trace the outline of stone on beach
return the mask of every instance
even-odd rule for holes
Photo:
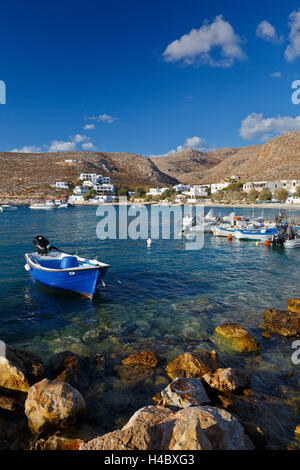
[[[251,381],[249,376],[241,370],[230,368],[225,369],[218,369],[212,374],[204,374],[203,379],[210,387],[223,392],[240,392],[245,389],[250,388]]]
[[[243,427],[233,415],[221,409],[207,406],[197,406],[185,408],[175,412],[161,406],[148,406],[137,411],[123,428],[99,437],[81,445],[79,450],[207,450],[252,450],[254,447],[250,439],[246,434]]]
[[[29,389],[27,399],[25,403],[25,413],[28,419],[28,423],[31,430],[38,435],[50,430],[64,428],[74,424],[78,417],[85,409],[85,400],[79,391],[75,389],[68,383],[56,381],[52,381],[45,379],[36,384]]]
[[[215,349],[209,352],[203,350],[192,352],[187,352],[179,356],[173,360],[168,363],[166,367],[166,371],[170,378],[173,379],[177,377],[193,377],[201,379],[204,374],[214,372],[217,368],[222,367],[222,364]]]
[[[260,350],[260,346],[258,342],[241,324],[237,323],[224,323],[223,325],[216,327],[215,331],[218,335],[222,337],[227,341],[239,352],[255,352]]]
[[[287,310],[271,309],[267,309],[264,314],[265,327],[274,332],[279,334],[283,336],[300,336],[300,313],[296,313],[295,311]]]
[[[34,383],[39,381],[43,378],[44,372],[44,368],[43,363],[39,356],[30,352],[13,348],[6,346],[6,356],[0,356],[0,386],[10,389],[16,390],[27,391]]]
[[[195,378],[186,378],[178,377],[171,382],[161,393],[161,400],[160,404],[163,406],[173,406],[181,408],[185,408],[191,406],[196,406],[211,403],[201,382],[201,381]]]
[[[134,353],[127,357],[128,358],[123,359],[122,364],[126,366],[137,366],[154,368],[158,366],[159,360],[155,354],[151,351],[150,350],[146,350],[139,353]]]

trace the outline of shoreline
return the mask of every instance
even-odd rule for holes
[[[208,202],[207,201],[202,203],[200,201],[198,205],[202,205],[209,208],[226,208],[226,207],[234,209],[238,208],[259,209],[270,209],[289,210],[300,211],[300,204],[274,203],[262,203],[264,204],[247,203],[227,204]],[[0,205],[5,204],[12,204],[18,206],[26,206],[42,200],[40,197],[22,198],[12,196],[10,197],[0,197]],[[153,205],[170,206],[180,207],[185,205],[192,206],[196,205],[195,203],[185,204],[180,204],[172,203],[168,204],[149,201],[150,202],[145,202],[140,200],[133,202],[128,201],[127,205],[142,205],[149,206]],[[71,205],[75,207],[88,206],[90,207],[107,205],[112,206],[124,205],[117,202],[93,204],[86,202],[82,202]]]

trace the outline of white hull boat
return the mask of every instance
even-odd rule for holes
[[[284,243],[284,247],[287,248],[291,249],[292,248],[300,248],[300,238],[294,238],[296,239],[286,240]]]

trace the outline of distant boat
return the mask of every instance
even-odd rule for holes
[[[41,236],[37,236],[32,240],[37,252],[24,254],[26,262],[25,268],[35,281],[52,288],[69,291],[83,295],[91,299],[94,295],[98,283],[100,282],[105,285],[103,279],[110,265],[102,263],[95,259],[87,259],[74,255],[70,255],[51,245],[48,240]]]
[[[258,229],[254,229],[236,230],[234,234],[235,238],[239,239],[250,240],[259,240],[261,241],[270,240],[272,237],[277,235],[278,231],[276,228],[262,228]]]
[[[32,209],[50,209],[57,208],[57,205],[56,205],[54,200],[46,200],[46,202],[44,203],[35,203],[30,205],[29,208]]]
[[[60,203],[57,207],[58,209],[65,208],[69,208],[72,206],[68,203]]]
[[[9,204],[5,204],[3,205],[2,206],[2,211],[0,212],[5,211],[11,211],[19,209],[15,206],[13,206]]]

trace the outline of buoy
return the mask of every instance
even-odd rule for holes
[[[187,240],[188,239],[190,238],[190,234],[188,232],[186,235]]]
[[[260,244],[258,240],[256,243],[256,246],[259,246]]]
[[[228,240],[231,241],[232,241],[232,234],[228,234]]]
[[[264,242],[264,246],[267,247],[271,244],[270,243],[269,240],[265,240]]]
[[[152,242],[151,238],[148,238],[147,241],[147,245],[149,248],[152,244]]]
[[[182,238],[183,237],[183,233],[181,231],[178,235],[179,238]]]

